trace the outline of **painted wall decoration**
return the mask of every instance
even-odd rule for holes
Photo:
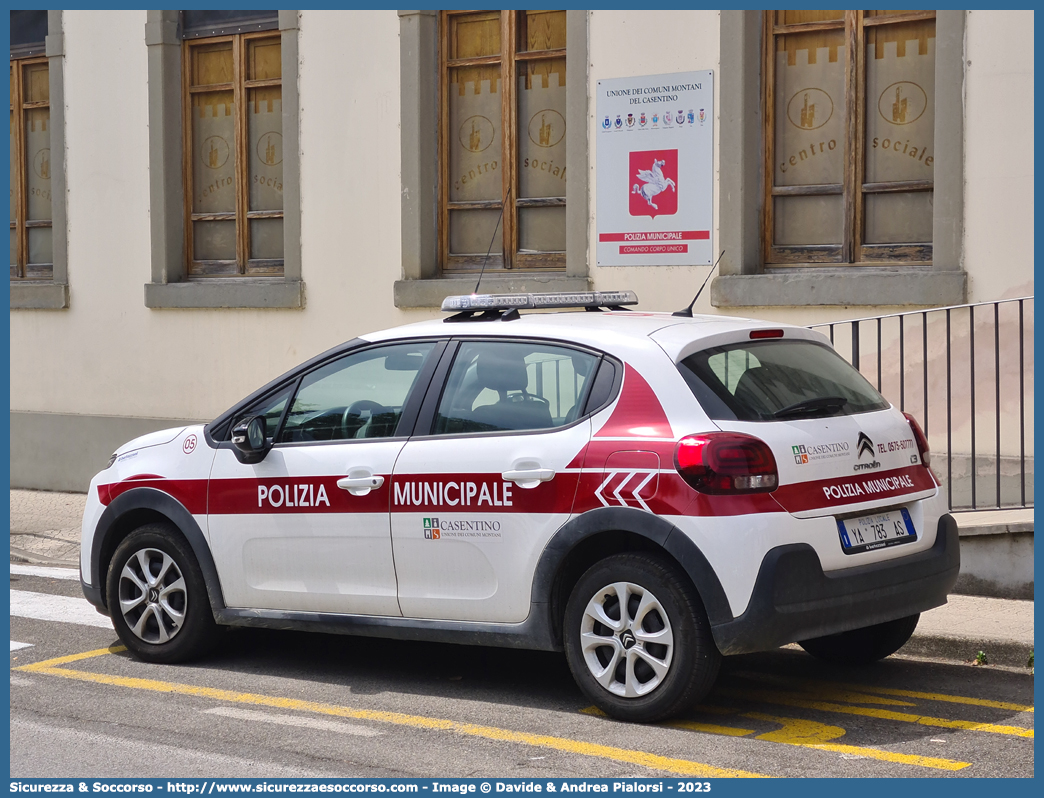
[[[935,27],[922,22],[888,27],[868,42],[866,61],[866,105],[865,181],[869,183],[934,180],[935,84]],[[931,242],[933,235],[933,193],[929,191],[886,193],[867,195],[865,202],[865,243]]]

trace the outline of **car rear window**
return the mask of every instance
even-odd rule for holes
[[[811,341],[793,340],[747,342],[707,349],[688,356],[679,365],[679,370],[702,407],[712,419],[751,421],[791,420],[855,414],[888,408],[889,404],[860,373],[829,347]]]

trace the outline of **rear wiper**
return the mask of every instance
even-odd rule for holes
[[[846,398],[838,396],[825,396],[803,400],[785,407],[773,413],[773,418],[783,418],[788,416],[805,414],[825,410],[838,410],[849,402]]]

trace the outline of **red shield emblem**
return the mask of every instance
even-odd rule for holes
[[[632,216],[649,216],[653,218],[659,215],[672,215],[678,212],[678,149],[666,150],[631,152],[629,156],[628,191],[630,192],[629,211]]]

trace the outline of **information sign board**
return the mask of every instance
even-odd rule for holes
[[[703,71],[602,80],[598,82],[597,114],[596,203],[597,261],[598,266],[645,265],[708,265],[712,264],[713,188],[713,71]]]

